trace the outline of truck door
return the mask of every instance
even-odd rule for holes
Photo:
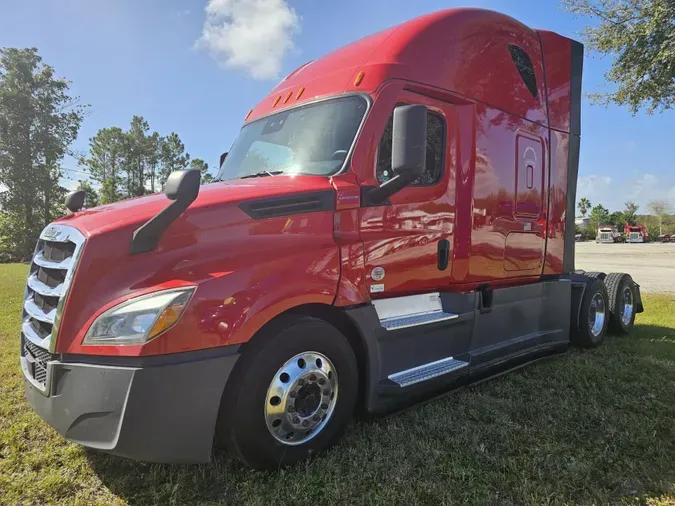
[[[424,96],[405,91],[399,96],[398,103],[422,104],[428,107],[427,142],[427,159],[426,170],[417,181],[390,197],[388,203],[362,208],[360,231],[365,250],[365,264],[366,284],[373,298],[387,298],[417,292],[433,292],[447,284],[451,273],[450,265],[454,219],[454,187],[449,192],[449,186],[452,179],[448,153],[449,128],[453,110],[452,106]],[[373,171],[379,184],[393,177],[391,170],[392,116],[390,116],[378,145]]]
[[[545,211],[544,190],[544,167],[546,159],[544,141],[537,135],[519,129],[515,135],[516,148],[515,187],[513,210],[516,226],[507,234],[504,255],[504,271],[532,271],[541,270],[547,231],[547,219]]]

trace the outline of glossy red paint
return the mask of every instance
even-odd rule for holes
[[[246,342],[265,324],[289,308],[312,303],[344,306],[365,303],[374,298],[442,290],[469,291],[486,282],[498,287],[538,281],[542,274],[562,274],[570,118],[570,40],[550,32],[533,30],[506,15],[479,9],[451,9],[420,17],[365,38],[296,69],[248,114],[246,122],[307,102],[348,93],[361,93],[369,99],[370,107],[344,172],[331,178],[307,176],[277,176],[218,183],[202,187],[199,197],[169,229],[154,252],[132,256],[127,253],[133,231],[168,204],[164,196],[156,195],[82,212],[63,219],[87,235],[87,242],[71,291],[57,341],[57,353],[137,355],[165,354]],[[364,206],[362,189],[379,185],[376,176],[377,147],[397,103],[422,104],[445,120],[443,174],[432,186],[409,186],[390,197],[390,205]],[[148,292],[183,285],[198,287],[185,314],[176,326],[144,346],[93,347],[80,344],[89,326],[99,314],[118,303]],[[256,220],[237,207],[242,201],[321,190],[335,192],[335,210]],[[532,94],[517,71],[509,46],[517,46],[529,54],[537,85]],[[446,270],[437,269],[438,241],[450,241],[450,262]],[[383,267],[384,279],[372,279],[373,268]]]
[[[262,196],[293,194],[303,191],[331,190],[330,181],[326,178],[280,176],[272,178],[219,183],[203,187],[197,200],[169,229],[154,252],[132,256],[128,255],[132,231],[169,202],[165,198],[153,196],[138,200],[133,204],[125,203],[109,206],[107,212],[87,211],[66,220],[87,235],[87,241],[65,310],[56,350],[61,353],[133,355],[165,354],[244,342],[273,317],[292,307],[309,303],[332,304],[336,294],[339,272],[339,253],[333,237],[333,212],[322,212],[261,220],[253,220],[237,206],[239,202]],[[186,285],[198,287],[186,312],[174,328],[143,346],[87,346],[81,344],[87,329],[99,314],[118,303],[142,294],[172,287]]]

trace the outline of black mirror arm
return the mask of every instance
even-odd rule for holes
[[[192,201],[187,201],[175,200],[143,225],[134,231],[130,247],[130,254],[133,255],[145,253],[152,251],[157,247],[159,240],[167,228],[188,208]]]
[[[197,169],[192,169],[185,171],[176,171],[170,174],[165,185],[165,193],[171,203],[151,219],[134,231],[130,247],[130,254],[133,255],[150,252],[156,248],[161,237],[169,227],[196,199],[198,195],[201,174]]]
[[[371,204],[378,204],[382,203],[390,197],[411,183],[417,178],[417,174],[401,174],[395,176],[378,187],[373,187],[369,189],[368,195],[368,199]]]

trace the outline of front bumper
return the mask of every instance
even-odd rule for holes
[[[169,463],[197,463],[210,461],[216,421],[225,384],[239,356],[237,345],[218,349],[142,359],[79,357],[50,363],[48,391],[42,393],[25,377],[25,393],[34,410],[63,436],[82,445],[118,455],[145,461]]]

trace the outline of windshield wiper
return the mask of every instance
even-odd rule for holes
[[[239,179],[252,178],[258,177],[273,176],[277,176],[275,175],[283,174],[284,171],[280,170],[272,171],[263,170],[263,171],[251,174],[244,175]]]

